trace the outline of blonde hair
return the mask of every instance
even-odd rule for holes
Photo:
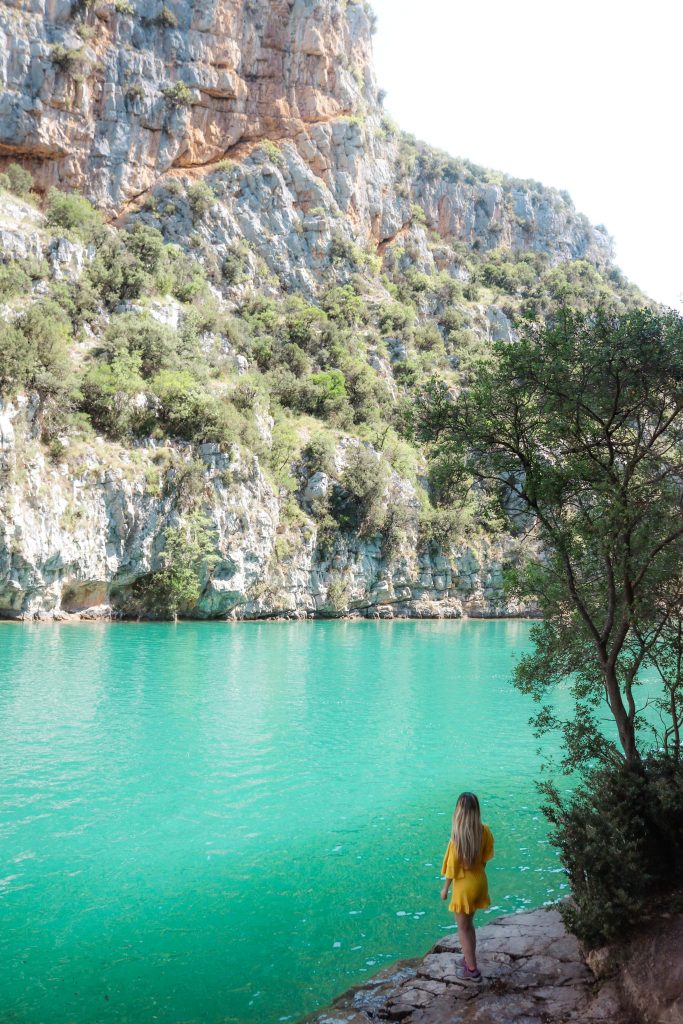
[[[479,802],[476,794],[465,792],[459,796],[452,819],[452,840],[459,860],[465,868],[472,868],[479,858],[481,852],[483,833]]]

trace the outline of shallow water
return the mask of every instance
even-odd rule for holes
[[[439,898],[439,874],[454,798],[463,787],[478,791],[498,845],[489,872],[493,915],[553,900],[564,891],[565,878],[547,841],[533,783],[539,760],[527,721],[532,708],[509,682],[514,656],[528,645],[529,624],[522,622],[397,622],[0,626],[0,918],[0,1020],[17,1024],[141,1024],[265,1024],[298,1018],[396,958],[420,954],[452,923]]]

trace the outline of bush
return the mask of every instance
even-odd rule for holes
[[[278,166],[282,166],[284,163],[284,157],[280,149],[275,143],[268,139],[266,139],[260,144],[259,149],[270,161]]]
[[[182,81],[179,80],[168,84],[162,89],[162,94],[166,99],[170,106],[177,108],[193,106],[194,100],[194,95],[191,89]]]
[[[567,870],[574,900],[561,909],[569,928],[590,946],[599,946],[621,937],[641,922],[664,895],[683,886],[683,764],[670,759],[653,755],[638,771],[625,766],[595,769],[565,803],[551,783],[541,786],[548,800],[544,811],[554,827],[550,838]]]
[[[48,194],[47,213],[46,218],[48,225],[75,233],[84,241],[90,241],[96,229],[103,225],[103,217],[85,197],[72,193],[64,193],[55,188],[51,188]]]
[[[379,330],[385,335],[395,335],[405,331],[411,326],[415,319],[416,315],[413,307],[400,303],[383,304],[378,311]]]
[[[170,286],[171,294],[182,302],[191,302],[203,293],[206,289],[207,283],[205,270],[201,263],[178,247],[174,246],[166,246],[166,253],[170,278]]]
[[[162,370],[179,368],[181,361],[178,350],[178,335],[169,327],[159,323],[150,316],[133,313],[127,313],[112,318],[105,334],[105,350],[112,360],[124,352],[138,357],[140,361],[140,372],[146,380]]]
[[[124,350],[118,353],[110,363],[96,362],[87,369],[80,386],[82,408],[89,416],[95,428],[116,440],[122,440],[140,432],[148,432],[153,425],[154,415],[147,412],[146,408],[134,405],[133,397],[145,391],[145,383],[140,374],[141,357],[139,353],[130,353]]]
[[[23,260],[12,260],[7,263],[0,264],[0,301],[4,302],[15,295],[26,294],[30,291],[34,282],[45,279],[50,272],[47,263],[42,260],[32,258]]]
[[[82,48],[70,48],[66,47],[61,43],[55,43],[51,49],[51,62],[61,71],[67,74],[78,72],[86,61]]]
[[[228,285],[237,285],[241,283],[246,279],[247,273],[249,250],[247,245],[243,240],[230,246],[227,251],[223,259],[221,267],[221,273],[224,280]]]
[[[368,320],[368,311],[364,301],[350,284],[342,286],[336,286],[328,289],[322,297],[321,304],[323,309],[333,321],[344,326],[355,327]]]
[[[155,20],[158,25],[169,28],[177,28],[179,23],[177,16],[175,14],[168,6],[164,5],[161,9]]]
[[[207,214],[216,200],[216,196],[213,190],[203,181],[198,181],[188,189],[188,195],[189,202],[193,217],[193,220],[200,220]]]
[[[200,382],[187,371],[162,370],[152,379],[150,387],[152,392],[160,401],[159,421],[167,435],[190,441],[223,443],[227,438],[227,431],[221,408]]]
[[[386,511],[384,501],[389,473],[387,465],[376,453],[362,445],[350,455],[339,484],[333,488],[330,510],[332,516],[342,529],[356,532],[360,536],[372,537],[382,529],[386,516]]]
[[[6,169],[5,174],[7,181],[6,187],[14,194],[22,198],[26,198],[32,191],[34,184],[33,178],[31,174],[17,163],[13,161]]]
[[[210,521],[199,510],[184,515],[178,527],[167,528],[164,537],[164,549],[161,556],[162,568],[138,580],[133,586],[133,599],[140,612],[163,618],[176,619],[180,613],[192,611],[200,599],[202,588],[202,576],[209,576],[218,561],[215,550]]]
[[[0,392],[12,393],[27,387],[35,388],[44,396],[66,395],[69,387],[71,371],[68,349],[70,337],[70,324],[65,314],[53,301],[43,301],[32,306],[13,322],[0,325]]]
[[[336,449],[336,444],[334,439],[330,434],[319,432],[312,436],[302,451],[302,457],[305,462],[309,474],[311,475],[317,472],[332,473],[334,468],[334,457]]]

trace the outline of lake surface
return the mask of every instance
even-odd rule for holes
[[[422,954],[453,921],[439,898],[441,861],[455,797],[464,787],[477,791],[496,838],[496,857],[490,866],[491,916],[553,900],[565,890],[565,877],[547,840],[533,783],[540,762],[527,720],[533,708],[509,683],[514,657],[529,645],[527,622],[472,622],[0,625],[0,1019],[8,1024],[266,1024],[299,1018],[396,958]]]

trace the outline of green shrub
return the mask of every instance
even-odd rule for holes
[[[198,181],[189,188],[188,193],[189,202],[193,217],[193,220],[202,220],[215,202],[216,196],[213,190],[203,181]]]
[[[177,370],[162,370],[150,381],[150,390],[160,400],[159,421],[165,433],[170,436],[200,443],[205,442],[214,442],[223,443],[227,438],[226,426],[221,407],[200,382],[189,372]]]
[[[175,619],[179,614],[192,612],[201,597],[203,576],[209,577],[218,560],[210,520],[199,511],[193,511],[184,516],[177,527],[168,528],[164,535],[164,549],[160,557],[162,568],[137,580],[132,589],[134,603],[142,614],[150,614],[156,617]]]
[[[301,452],[310,475],[320,471],[330,475],[334,468],[334,458],[336,447],[334,438],[329,433],[318,432],[312,436]]]
[[[162,89],[162,93],[165,98],[171,107],[179,108],[192,106],[194,102],[194,95],[191,89],[182,81],[179,80],[168,84]]]
[[[331,515],[342,529],[355,532],[361,536],[371,537],[380,532],[385,522],[386,510],[384,501],[389,473],[386,463],[375,453],[363,445],[349,454],[346,467],[342,474],[339,484],[333,487],[330,508]]]
[[[48,195],[46,219],[49,226],[73,232],[84,241],[90,241],[95,231],[103,225],[104,221],[101,213],[84,197],[74,193],[64,193],[55,188],[51,188]]]
[[[640,771],[623,765],[593,771],[568,799],[563,801],[555,787],[549,784],[542,786],[548,801],[544,809],[553,826],[550,841],[560,850],[560,858],[568,873],[574,900],[562,908],[563,917],[571,930],[590,946],[600,946],[622,937],[637,926],[659,902],[661,897],[683,887],[683,764],[672,759],[656,756],[646,761]]]
[[[168,6],[164,5],[161,9],[155,20],[158,25],[168,28],[177,28],[179,24],[178,18],[172,10]]]
[[[171,294],[181,302],[191,302],[196,299],[206,291],[207,283],[206,274],[203,266],[197,259],[176,246],[167,246],[166,253],[170,278],[170,286]]]
[[[70,48],[66,47],[61,43],[52,44],[50,57],[53,64],[61,71],[68,74],[77,73],[84,65],[87,61],[82,49]]]
[[[22,198],[28,197],[34,186],[34,181],[31,173],[15,162],[14,162],[9,164],[4,172],[7,180],[6,188],[14,194]]]
[[[281,167],[284,163],[284,157],[281,151],[277,145],[269,139],[264,139],[258,148],[267,158],[271,162]]]
[[[145,224],[141,221],[137,221],[132,228],[120,237],[126,251],[136,257],[145,272],[154,276],[161,269],[166,256],[167,249],[161,232]]]
[[[132,15],[134,12],[133,4],[128,0],[114,0],[114,7],[116,12],[122,15]]]
[[[355,327],[368,320],[368,311],[365,302],[351,285],[333,286],[325,292],[321,300],[321,306],[332,320],[341,325]]]
[[[411,216],[413,223],[423,226],[427,226],[427,218],[424,209],[417,204],[413,203],[411,206]]]
[[[196,337],[176,331],[164,324],[160,323],[147,314],[126,313],[112,317],[105,333],[104,348],[112,360],[123,351],[139,357],[142,376],[148,379],[163,370],[193,369],[201,364],[201,356]]]
[[[80,382],[81,407],[89,416],[95,428],[115,440],[123,440],[136,434],[150,432],[154,423],[154,416],[134,404],[133,397],[145,391],[146,385],[140,374],[141,360],[140,354],[122,350],[109,362],[98,361],[89,366]]]
[[[19,261],[12,261],[8,264],[0,264],[0,302],[5,302],[12,297],[16,295],[28,292],[31,287],[31,279],[18,262]]]
[[[249,249],[245,241],[239,241],[229,247],[223,259],[221,267],[221,273],[224,280],[228,285],[237,285],[243,282],[247,276]]]
[[[53,301],[42,301],[31,306],[12,322],[0,324],[0,392],[11,394],[28,387],[37,389],[44,397],[66,395],[70,387],[71,369],[69,357],[70,323],[65,313]]]
[[[385,304],[380,307],[378,313],[378,323],[380,331],[385,335],[394,335],[399,334],[407,330],[413,323],[416,317],[416,313],[414,307],[405,304],[394,302],[396,303]]]

